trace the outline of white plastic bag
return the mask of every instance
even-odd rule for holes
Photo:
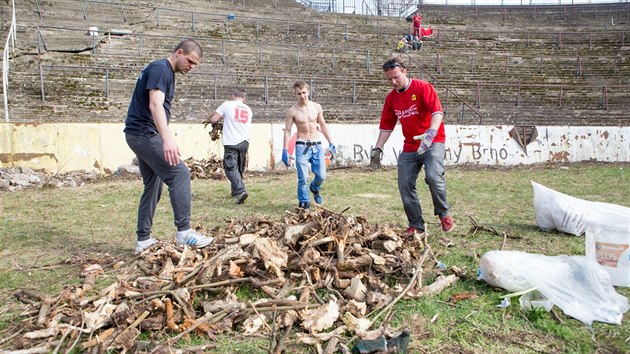
[[[615,230],[588,227],[586,230],[586,256],[591,259],[596,260],[610,275],[612,284],[616,286],[630,287],[630,232],[626,232]]]
[[[530,180],[532,185],[534,196],[533,201],[536,213],[536,223],[543,231],[556,230],[579,236],[584,235],[586,227],[611,229],[625,232],[630,235],[630,208],[614,204],[588,201],[580,199],[558,192]]]
[[[500,287],[513,292],[534,288],[555,305],[562,309],[566,315],[573,317],[590,326],[593,321],[597,321],[615,324],[620,324],[624,313],[630,308],[627,298],[617,293],[611,283],[610,276],[598,263],[584,256],[548,256],[515,251],[490,251],[483,255],[480,261],[479,278],[491,285]]]
[[[524,308],[529,310],[537,308],[541,308],[548,312],[552,309],[553,303],[548,299],[543,296],[536,290],[525,293],[519,297],[519,301],[520,305]]]

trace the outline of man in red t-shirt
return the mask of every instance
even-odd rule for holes
[[[375,146],[371,152],[371,159],[380,159],[384,145],[389,138],[397,122],[401,124],[404,141],[403,149],[397,160],[399,190],[409,225],[406,234],[412,237],[416,232],[423,233],[426,229],[419,200],[416,191],[416,181],[423,166],[425,170],[425,181],[429,187],[434,207],[434,214],[439,217],[443,231],[448,232],[454,229],[454,222],[449,212],[450,207],[446,199],[446,185],[444,175],[445,135],[442,106],[434,88],[429,82],[407,78],[407,69],[400,58],[394,57],[384,62],[383,69],[385,77],[393,88],[386,97],[380,123],[380,131]]]
[[[413,36],[416,36],[421,37],[421,35],[420,31],[422,18],[419,14],[419,12],[416,12],[416,13],[412,20],[413,20],[413,24],[414,30]]]

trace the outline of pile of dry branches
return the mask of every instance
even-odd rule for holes
[[[223,161],[216,158],[212,158],[200,160],[196,160],[192,157],[184,161],[189,169],[191,174],[191,180],[198,179],[221,179],[225,178],[225,174],[223,168]]]
[[[348,346],[356,339],[373,339],[396,334],[387,326],[394,304],[402,298],[414,298],[440,291],[458,279],[456,274],[445,275],[424,237],[403,238],[389,226],[373,227],[364,218],[347,216],[322,208],[314,208],[309,211],[301,209],[287,213],[279,223],[261,217],[251,220],[231,220],[224,230],[200,230],[215,236],[214,242],[204,249],[179,248],[175,244],[160,242],[136,257],[132,263],[115,265],[111,269],[116,281],[104,289],[96,291],[94,281],[105,272],[98,264],[85,265],[83,273],[84,285],[70,287],[53,297],[30,290],[20,290],[15,295],[29,306],[12,338],[2,340],[13,348],[29,352],[67,352],[73,348],[85,352],[102,352],[107,350],[160,353],[168,351],[183,337],[192,333],[212,340],[216,334],[238,330],[245,335],[265,335],[269,340],[269,353],[282,353],[291,345],[313,345],[318,352],[331,353],[336,351],[349,352]],[[243,300],[235,294],[242,286],[258,294],[259,300]],[[438,276],[432,284],[423,287],[423,277],[428,273]],[[137,338],[141,331],[151,331],[151,339],[142,341]],[[203,350],[214,346],[209,345],[182,350]],[[289,340],[289,333],[297,329],[298,333]]]

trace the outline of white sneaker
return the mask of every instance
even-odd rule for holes
[[[191,229],[184,231],[178,231],[176,239],[178,244],[183,246],[184,245],[195,246],[193,247],[201,248],[206,246],[210,244],[213,240],[213,238],[198,233]]]
[[[153,245],[157,243],[158,241],[152,237],[149,238],[149,239],[141,241],[137,241],[135,248],[135,253],[138,254],[142,252]]]

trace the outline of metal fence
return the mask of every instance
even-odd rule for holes
[[[369,49],[340,47],[329,45],[302,45],[269,43],[195,36],[191,38],[199,42],[205,54],[202,65],[211,65],[218,64],[237,67],[242,63],[267,65],[276,70],[291,67],[327,66],[336,70],[341,63],[345,69],[352,70],[359,74],[370,74],[372,57]],[[180,36],[159,35],[94,29],[87,31],[82,29],[52,26],[37,26],[36,31],[36,47],[39,54],[46,52],[91,53],[93,58],[108,57],[127,62],[126,58],[130,56],[150,58],[160,56],[168,52],[173,48],[165,47],[166,43],[173,45],[181,40]]]
[[[375,96],[380,101],[388,90],[383,80],[350,79],[330,77],[300,77],[281,75],[262,75],[235,73],[219,73],[195,71],[178,80],[180,86],[192,86],[195,90],[182,90],[180,99],[207,99],[218,100],[228,98],[235,86],[242,86],[248,89],[250,100],[267,105],[276,101],[285,102],[287,97],[293,100],[291,88],[294,81],[302,79],[309,83],[311,99],[348,104],[364,104],[374,101]],[[46,101],[51,99],[62,100],[71,98],[73,93],[78,97],[111,97],[112,90],[127,95],[135,83],[135,78],[139,72],[139,68],[71,65],[49,65],[41,64],[39,75],[41,100]],[[379,92],[373,92],[375,88],[380,88]],[[120,87],[112,87],[115,82]],[[274,100],[283,96],[284,99]]]
[[[296,0],[298,2],[321,12],[343,13],[360,14],[374,13],[380,16],[389,16],[404,17],[418,9],[422,2],[417,0],[370,0],[366,1],[360,0]]]
[[[426,5],[434,5],[447,7],[460,6],[472,8],[478,13],[479,9],[502,8],[519,8],[523,11],[533,10],[533,8],[538,8],[538,11],[555,7],[563,7],[562,11],[566,12],[568,7],[578,7],[575,5],[594,5],[621,4],[630,2],[630,0],[518,0],[406,0],[297,0],[297,2],[322,12],[369,14],[375,14],[379,16],[385,16],[406,17],[410,15],[418,9],[422,9]]]
[[[277,75],[261,75],[194,71],[178,80],[178,99],[187,102],[187,109],[200,112],[205,105],[215,105],[229,97],[235,86],[247,88],[249,104],[256,110],[259,119],[276,117],[290,105],[294,99],[291,88],[294,80],[303,79],[311,86],[311,99],[324,105],[334,121],[357,120],[369,110],[371,115],[365,119],[372,122],[378,119],[383,100],[390,88],[383,80],[367,80],[326,77],[301,77]],[[472,83],[453,86],[448,89],[437,88],[448,121],[464,124],[481,124],[505,120],[507,112],[513,111],[524,116],[515,118],[526,122],[535,114],[566,120],[578,120],[581,111],[587,112],[587,118],[605,114],[611,117],[623,112],[630,98],[630,85],[561,85],[539,84],[477,84]],[[93,66],[40,65],[41,100],[45,102],[91,107],[96,102],[108,104],[127,102],[135,84],[139,68],[118,68]],[[471,99],[474,106],[467,105],[464,100],[455,100],[453,91],[461,98]],[[190,119],[203,119],[192,114]]]
[[[15,51],[16,18],[15,11],[15,4],[13,0],[12,0],[11,21],[4,48],[3,49],[2,74],[2,82],[3,102],[5,121],[9,123],[10,117],[9,118],[8,96],[9,70],[9,53]]]
[[[280,33],[307,35],[313,36],[319,41],[328,38],[336,40],[342,39],[348,40],[350,36],[347,23],[316,21],[292,21],[288,19],[272,18],[227,14],[221,14],[190,10],[186,10],[148,5],[96,0],[80,0],[74,11],[85,20],[93,20],[97,22],[101,20],[100,16],[105,12],[118,19],[122,22],[128,22],[130,17],[134,14],[142,16],[141,20],[152,19],[154,25],[158,27],[162,26],[175,25],[182,29],[188,29],[193,32],[214,31],[228,34],[232,32],[233,27],[237,26],[242,29],[238,32],[258,35],[261,31],[272,29]],[[39,0],[36,0],[38,15],[41,19],[47,15],[39,4]]]
[[[295,66],[307,66],[315,56],[312,51],[335,67],[339,58],[344,57],[344,65],[355,65],[370,72],[370,52],[324,45],[313,46],[283,45],[245,41],[198,37],[205,51],[214,53],[215,63],[236,66],[235,57],[249,57],[243,62]],[[151,56],[162,55],[172,49],[164,47],[165,39],[178,40],[182,37],[138,34],[96,30],[96,35],[85,36],[85,30],[46,26],[40,26],[37,31],[38,51],[51,50],[85,52],[89,50],[94,57],[123,56],[135,53],[139,56]],[[230,90],[235,85],[245,82],[259,104],[271,106],[278,102],[286,103],[282,97],[292,96],[288,88],[295,77],[228,73],[217,74],[204,71],[202,66],[192,77],[202,77],[185,81],[199,89],[195,98],[225,98],[222,87]],[[119,72],[129,72],[138,68],[124,68],[124,63],[119,67],[53,66],[44,64],[40,69],[41,95],[43,101],[48,98],[64,99],[63,90],[57,90],[52,72],[77,71],[83,73],[73,79],[58,75],[59,80],[74,81],[72,85],[86,84],[88,72],[98,72],[99,77],[88,89],[78,91],[97,97],[111,97],[114,86],[125,86],[127,94],[135,81],[120,75]],[[409,57],[414,66],[409,69],[436,85],[444,104],[445,111],[451,111],[452,117],[459,116],[462,123],[483,122],[488,113],[485,109],[485,92],[494,95],[507,88],[486,88],[469,84],[464,89],[446,86],[432,73]],[[344,103],[354,105],[358,103],[380,104],[388,87],[379,80],[345,79],[330,77],[307,78],[311,83],[314,97],[332,103]],[[589,91],[583,97],[593,97],[592,90],[601,90],[603,98],[598,106],[587,105],[594,109],[608,108],[608,97],[625,97],[622,91],[629,92],[628,86],[561,86],[560,107],[571,102],[572,90]],[[587,40],[567,40],[573,35],[579,38],[579,33],[561,32],[534,38],[537,34],[528,34],[526,45],[532,42],[542,42],[562,48],[562,45],[575,45],[594,46],[593,36]],[[168,9],[157,17],[159,21],[174,23],[185,21],[192,30],[199,30],[198,20],[201,13]],[[130,42],[134,47],[122,53],[108,52],[101,42],[106,37],[111,40],[120,36],[135,38]],[[304,34],[320,36],[321,23],[316,23],[319,27],[301,27],[299,22],[264,20],[268,23],[287,25],[285,29],[287,34],[307,28]],[[501,42],[502,34],[495,32],[467,31],[463,34],[466,40],[480,39]],[[529,102],[526,98],[527,92],[515,94],[511,93],[502,96],[516,97],[514,107],[534,106],[535,100]],[[71,36],[63,35],[64,42],[52,44],[46,37],[56,31],[69,31],[75,33]],[[384,44],[395,40],[375,19],[373,27],[384,36]],[[437,40],[442,46],[451,42],[448,32],[438,33]],[[246,21],[250,31],[262,31],[265,27],[256,21]],[[217,23],[225,23],[228,34],[235,21],[220,18]],[[615,32],[617,40],[622,48],[625,42],[625,32]],[[82,3],[113,4],[123,7],[122,3],[113,3],[91,0],[82,0]],[[578,57],[576,65],[576,74],[585,73],[580,68],[582,64]],[[74,42],[81,43],[75,48],[63,46]],[[183,20],[181,13],[192,14],[190,18]],[[344,24],[341,35],[348,33],[348,26]],[[511,106],[510,99],[506,99],[505,106]],[[271,52],[279,54],[279,58],[271,56]],[[536,87],[528,87],[521,85],[521,89],[526,87],[535,91]],[[125,17],[130,13],[125,10],[121,10]],[[556,89],[542,86],[540,90]],[[88,16],[88,9],[83,8],[83,13]],[[453,42],[462,40],[453,38]]]

